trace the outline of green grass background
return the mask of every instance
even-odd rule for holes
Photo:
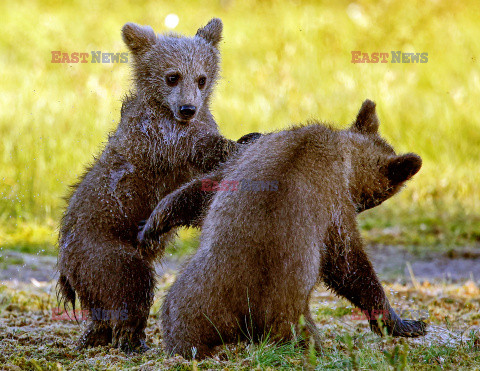
[[[151,25],[158,32],[168,31],[163,21],[168,13],[176,13],[181,20],[175,31],[191,36],[214,15],[224,21],[224,40],[221,44],[223,76],[213,100],[213,111],[223,133],[233,140],[250,131],[269,131],[315,118],[345,126],[353,120],[363,100],[369,98],[377,102],[382,134],[401,152],[417,152],[425,160],[422,170],[401,194],[362,216],[359,221],[369,241],[404,244],[429,248],[462,245],[477,245],[480,238],[480,120],[479,116],[480,92],[480,26],[478,19],[480,4],[477,0],[454,2],[444,0],[426,1],[253,1],[140,1],[131,3],[103,0],[93,2],[75,1],[20,1],[0,3],[0,237],[0,247],[52,253],[56,230],[68,188],[102,147],[107,135],[118,124],[122,97],[131,87],[130,65],[124,64],[51,64],[51,51],[76,52],[125,52],[119,29],[128,21]],[[351,64],[351,50],[370,52],[428,52],[428,64]],[[188,246],[192,237],[188,233],[183,240]]]

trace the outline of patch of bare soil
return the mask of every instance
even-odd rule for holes
[[[75,344],[85,325],[64,318],[58,319],[52,311],[56,308],[55,287],[56,282],[55,257],[45,257],[2,251],[0,273],[0,369],[18,370],[29,369],[128,369],[133,368],[145,370],[166,369],[190,369],[193,365],[180,357],[169,357],[162,351],[161,330],[158,313],[164,294],[175,278],[174,272],[179,268],[179,262],[169,258],[157,268],[160,278],[147,329],[147,341],[152,350],[140,355],[130,356],[110,347],[100,347],[79,351],[75,350]],[[429,331],[426,337],[406,340],[413,358],[424,365],[423,357],[430,348],[442,354],[435,357],[437,363],[447,362],[448,368],[457,362],[452,356],[462,360],[472,356],[478,340],[473,334],[480,332],[480,290],[478,284],[480,276],[480,258],[475,256],[468,258],[464,256],[451,258],[445,255],[437,255],[421,260],[396,247],[372,247],[370,253],[394,308],[405,318],[426,318]],[[382,356],[385,349],[393,350],[400,340],[380,338],[369,331],[367,320],[361,317],[347,301],[339,298],[320,286],[312,296],[311,307],[315,319],[325,336],[323,347],[330,356],[345,357],[339,349],[339,339],[347,335],[352,337],[358,352],[364,352],[368,348]],[[254,357],[245,353],[244,349],[233,346],[233,354],[243,354],[238,361],[226,361],[218,357],[209,360],[199,368],[216,369],[255,368]],[[291,359],[291,366],[302,358],[301,352],[297,360]]]
[[[371,246],[369,255],[382,281],[407,283],[415,280],[422,282],[426,281],[433,282],[460,283],[467,281],[471,281],[480,282],[480,249],[475,249],[459,248],[442,254],[438,253],[424,254],[425,256],[420,258],[412,254],[397,246]]]
[[[463,282],[468,280],[480,282],[480,249],[463,249],[453,250],[444,254],[435,253],[421,258],[413,255],[400,247],[394,246],[370,246],[369,255],[382,281],[389,282],[411,282],[412,276],[419,282],[427,281],[432,282]],[[35,280],[39,282],[44,282],[57,279],[57,273],[55,269],[56,258],[49,256],[40,256],[10,251],[2,251],[2,265],[0,265],[0,281],[23,282],[31,282]],[[160,277],[166,272],[172,272],[177,271],[182,262],[172,257],[168,257],[156,265],[156,271]]]

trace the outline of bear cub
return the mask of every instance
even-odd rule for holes
[[[202,173],[212,170],[242,146],[221,136],[209,108],[210,97],[218,77],[220,57],[218,46],[221,39],[222,21],[213,18],[205,27],[199,29],[194,37],[184,37],[176,34],[156,35],[150,27],[143,27],[130,23],[125,24],[122,30],[123,39],[133,57],[134,91],[124,99],[119,126],[110,136],[104,150],[75,185],[60,225],[58,267],[59,272],[58,291],[60,298],[74,307],[77,294],[83,309],[91,313],[89,326],[80,338],[79,347],[113,344],[126,352],[146,350],[145,329],[154,293],[155,278],[153,263],[174,231],[151,244],[137,244],[138,222],[146,219],[161,199],[184,183]],[[126,318],[97,319],[92,313],[111,310],[126,313]],[[246,136],[240,142],[247,143],[253,138]]]
[[[287,130],[264,135],[238,155],[208,176],[209,181],[238,182],[244,180],[279,184],[273,190],[205,192],[202,188],[202,179],[197,179],[183,186],[161,201],[147,223],[142,235],[154,240],[175,226],[203,224],[199,249],[179,274],[166,296],[161,315],[166,351],[189,357],[203,358],[212,354],[215,346],[247,338],[256,342],[268,333],[276,340],[286,340],[292,338],[292,326],[298,326],[300,318],[304,315],[307,333],[314,338],[316,346],[320,347],[321,337],[309,311],[309,298],[316,284],[322,281],[337,294],[347,299],[363,311],[382,314],[383,328],[392,336],[415,337],[425,335],[427,327],[423,321],[401,319],[391,306],[366,252],[356,222],[356,214],[378,205],[398,192],[407,180],[418,172],[422,164],[421,157],[412,153],[397,156],[394,150],[378,133],[379,123],[373,102],[366,99],[350,129],[338,130],[320,123],[294,127]],[[383,334],[378,319],[370,318],[370,327],[377,334]]]

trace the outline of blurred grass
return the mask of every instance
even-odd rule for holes
[[[167,31],[163,21],[168,13],[176,13],[181,20],[175,31],[191,36],[214,15],[223,19],[225,40],[221,44],[223,77],[213,101],[213,111],[223,133],[233,139],[252,131],[269,131],[314,118],[335,122],[342,127],[352,121],[363,100],[369,97],[377,102],[382,134],[400,151],[419,153],[424,160],[423,169],[400,195],[362,216],[360,222],[369,241],[434,246],[477,244],[480,240],[480,119],[478,115],[480,98],[480,26],[478,22],[480,3],[475,0],[458,2],[436,1],[283,1],[225,0],[208,2],[194,1],[141,1],[131,5],[105,0],[88,3],[81,1],[30,1],[0,2],[0,85],[0,246],[28,250],[46,249],[51,252],[68,185],[73,183],[84,167],[101,149],[102,143],[118,121],[122,97],[131,86],[129,65],[123,64],[51,64],[51,51],[76,52],[125,52],[119,29],[128,21],[151,25],[157,32]],[[428,52],[428,64],[351,64],[351,50],[370,52]]]

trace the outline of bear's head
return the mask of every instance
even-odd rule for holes
[[[192,122],[204,109],[208,109],[210,95],[218,77],[220,57],[218,46],[221,36],[223,26],[220,19],[214,18],[204,27],[199,29],[194,37],[190,38],[171,33],[157,36],[151,28],[147,26],[143,27],[132,23],[125,24],[122,30],[123,39],[133,56],[134,68],[134,75],[137,92],[144,100],[155,107],[160,107],[170,112],[175,121],[184,124]]]
[[[394,150],[378,133],[379,123],[373,100],[364,101],[355,121],[350,128],[346,130],[347,136],[351,150],[351,160],[349,182],[350,191],[357,213],[375,207],[398,192],[407,180],[413,177],[421,169],[422,161],[418,154],[410,153],[397,155]]]

